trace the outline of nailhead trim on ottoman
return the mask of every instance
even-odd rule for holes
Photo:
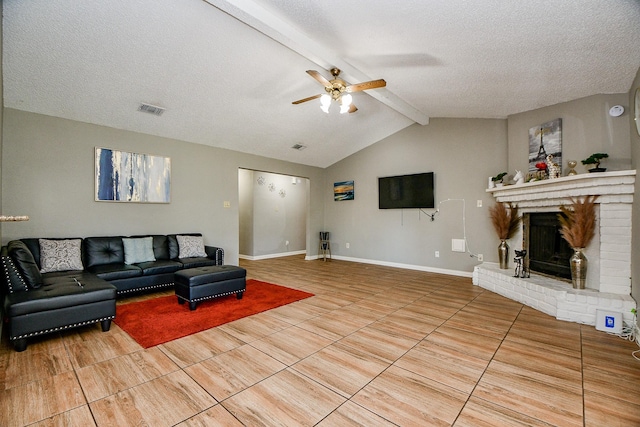
[[[205,300],[213,298],[232,294],[236,294],[238,299],[241,299],[246,288],[246,270],[240,267],[228,265],[220,266],[207,266],[181,270],[174,274],[175,288],[175,292],[179,303],[189,302],[189,306],[191,310],[195,310],[196,303]]]

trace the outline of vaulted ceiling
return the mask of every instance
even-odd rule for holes
[[[640,2],[636,0],[486,0],[473,2],[464,0],[335,0],[313,1],[287,0],[4,0],[3,67],[5,107],[234,150],[320,167],[328,166],[412,124],[428,125],[430,117],[499,118],[595,94],[628,92],[640,66]],[[332,66],[342,69],[341,78],[351,83],[383,78],[387,83],[386,88],[353,93],[357,113],[340,115],[334,106],[328,114],[321,112],[319,99],[292,106],[292,101],[324,92],[323,86],[304,72],[315,69],[329,79]],[[161,117],[137,111],[142,102],[166,108]],[[307,147],[303,151],[290,148],[296,143]]]

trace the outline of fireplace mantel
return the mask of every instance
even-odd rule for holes
[[[589,261],[589,271],[587,275],[587,290],[573,290],[570,283],[532,273],[530,279],[513,278],[513,269],[502,270],[492,263],[483,263],[474,269],[474,284],[521,302],[564,320],[594,324],[597,309],[620,311],[626,320],[631,316],[630,308],[635,308],[635,302],[631,296],[631,240],[632,210],[636,170],[628,170],[599,173],[589,173],[501,187],[485,190],[499,202],[510,202],[517,205],[521,213],[559,211],[560,206],[570,203],[570,198],[597,194],[597,221],[598,227],[595,238],[587,249],[586,254]],[[521,230],[509,242],[512,249],[521,249],[523,235]]]
[[[485,190],[492,194],[498,202],[510,202],[515,203],[522,209],[531,207],[538,208],[551,206],[556,207],[569,203],[569,198],[591,195],[599,195],[598,203],[602,204],[609,203],[632,203],[636,171],[632,170],[581,174],[553,179],[542,180],[516,185],[508,185],[498,188]]]

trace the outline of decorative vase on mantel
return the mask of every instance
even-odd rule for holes
[[[585,289],[586,277],[587,274],[588,260],[584,254],[584,248],[573,248],[574,252],[570,259],[570,267],[572,280],[572,284],[574,289]]]
[[[500,243],[498,247],[498,254],[500,269],[507,269],[508,267],[509,251],[509,247],[505,239],[501,239]]]

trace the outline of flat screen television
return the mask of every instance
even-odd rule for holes
[[[434,193],[434,172],[422,173],[397,176],[381,177],[378,178],[379,201],[379,209],[400,209],[423,208],[435,208]]]

